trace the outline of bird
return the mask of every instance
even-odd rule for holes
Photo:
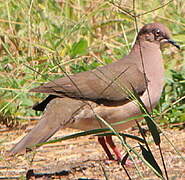
[[[151,112],[152,110],[157,104],[160,98],[164,84],[164,65],[162,57],[161,48],[164,44],[171,44],[180,50],[180,46],[176,42],[171,39],[171,32],[166,26],[158,22],[154,22],[143,26],[138,33],[134,44],[129,54],[118,61],[102,66],[96,68],[96,69],[71,75],[66,74],[66,76],[46,83],[30,90],[30,92],[40,93],[44,93],[48,94],[47,98],[33,106],[33,109],[37,111],[43,111],[43,114],[37,125],[10,150],[10,154],[14,155],[18,153],[25,152],[26,148],[39,143],[45,142],[61,128],[73,128],[83,130],[88,130],[107,127],[106,125],[97,119],[97,115],[102,118],[107,122],[111,124],[142,114],[140,109],[132,97],[133,91],[140,97],[147,109]],[[115,159],[111,152],[112,149],[117,161],[121,161],[122,157],[121,153],[114,143],[111,135],[106,136],[98,136],[98,141],[110,160]],[[134,119],[118,125],[112,126],[118,131],[124,130],[135,125]]]

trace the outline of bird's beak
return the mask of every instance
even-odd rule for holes
[[[180,46],[173,40],[169,39],[165,39],[166,41],[166,43],[170,43],[171,44],[177,48],[180,49]]]

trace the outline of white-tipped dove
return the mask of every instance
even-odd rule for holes
[[[53,134],[61,128],[70,127],[85,130],[95,129],[105,127],[96,117],[97,114],[109,123],[113,123],[125,120],[131,117],[142,114],[137,104],[129,96],[133,89],[137,92],[147,108],[150,112],[155,107],[161,95],[163,87],[164,70],[160,47],[163,43],[169,43],[179,48],[179,47],[175,42],[170,39],[170,32],[163,24],[157,23],[152,23],[144,26],[139,32],[135,43],[129,54],[122,59],[118,61],[93,70],[76,74],[61,78],[30,90],[30,92],[46,93],[50,95],[39,104],[36,105],[32,108],[39,111],[44,111],[44,113],[37,125],[19,142],[10,150],[10,154],[14,155],[23,151],[28,147],[32,145],[47,141]],[[109,159],[113,159],[113,157],[109,150],[107,143],[116,155],[117,160],[121,160],[121,155],[120,153],[114,144],[111,136],[106,136],[106,138],[100,136],[98,139]],[[125,123],[114,127],[118,130],[123,130],[134,125],[136,122],[132,120]]]

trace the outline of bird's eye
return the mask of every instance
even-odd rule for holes
[[[160,29],[156,29],[154,32],[155,36],[157,36],[157,37],[161,35],[161,33]]]

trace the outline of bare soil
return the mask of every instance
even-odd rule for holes
[[[13,157],[7,157],[6,152],[28,132],[36,123],[33,123],[21,129],[11,130],[1,126],[0,135],[0,149],[1,153],[0,160],[0,179],[43,179],[47,180],[51,179],[74,180],[80,179],[97,180],[122,180],[129,179],[122,166],[115,161],[108,161],[100,145],[98,144],[97,137],[93,136],[89,136],[81,137],[52,144],[48,144],[38,148],[35,152],[31,152],[26,154]],[[172,180],[185,180],[185,161],[175,152],[173,147],[168,142],[163,136],[161,145],[163,152],[168,173],[169,179]],[[164,131],[169,139],[185,159],[185,130],[177,130],[165,129]],[[137,164],[143,179],[150,180],[159,179],[142,161]],[[128,172],[133,180],[138,180],[142,179],[133,164],[132,166],[125,166]],[[162,164],[158,149],[151,140],[150,146],[159,164]],[[78,131],[71,129],[64,129],[59,131],[55,134],[54,138],[73,133]],[[139,145],[136,141],[128,139],[128,143],[134,146]],[[138,130],[128,130],[128,133],[138,135]],[[116,144],[123,149],[117,137],[114,137]],[[121,151],[124,155],[124,150]]]

